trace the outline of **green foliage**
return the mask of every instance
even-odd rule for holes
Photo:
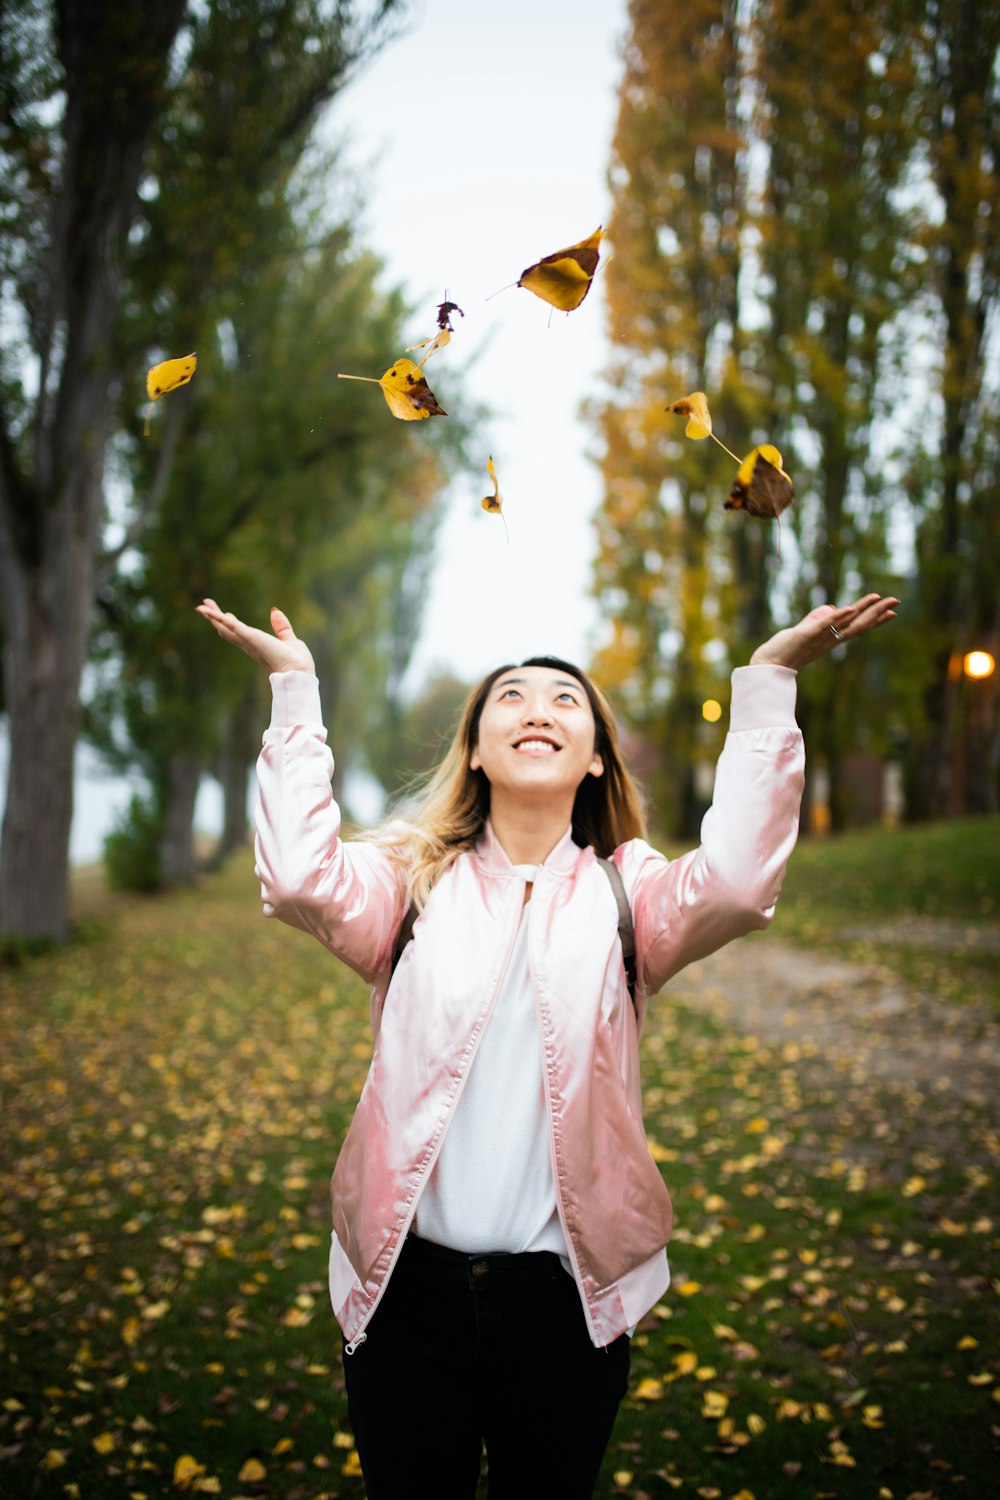
[[[152,799],[133,795],[128,808],[117,820],[113,830],[105,837],[103,845],[103,860],[110,887],[115,890],[151,893],[163,888],[163,875],[160,845],[163,832],[163,818]]]

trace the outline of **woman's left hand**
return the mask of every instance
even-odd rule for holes
[[[853,604],[841,607],[822,605],[812,610],[794,626],[781,630],[755,650],[750,660],[750,665],[775,664],[797,669],[828,654],[838,646],[872,630],[894,618],[899,599],[868,594]]]

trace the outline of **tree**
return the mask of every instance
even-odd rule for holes
[[[997,770],[973,777],[970,803],[959,749],[966,735],[967,695],[961,690],[961,656],[972,646],[1000,641],[996,603],[1000,589],[1000,491],[996,450],[1000,433],[1000,392],[995,365],[997,316],[1000,311],[1000,243],[995,228],[1000,209],[1000,7],[995,0],[926,0],[918,9],[916,35],[921,48],[918,99],[930,211],[924,218],[918,240],[921,293],[930,300],[941,361],[934,372],[939,388],[939,420],[908,476],[919,523],[917,591],[923,647],[923,713],[911,731],[909,769],[911,808],[919,817],[995,809],[998,795]],[[988,743],[1000,725],[995,699]]]
[[[426,428],[395,423],[379,396],[336,380],[336,367],[381,368],[404,341],[401,300],[375,291],[377,261],[354,251],[343,228],[318,236],[313,222],[302,220],[295,254],[281,253],[244,290],[236,316],[224,325],[228,359],[207,352],[161,502],[139,539],[130,568],[102,592],[104,670],[91,717],[92,736],[120,764],[140,764],[162,829],[162,870],[167,884],[194,880],[193,804],[202,775],[226,744],[234,761],[231,836],[243,818],[246,767],[259,745],[259,724],[266,717],[256,673],[240,654],[214,648],[192,606],[208,594],[250,619],[278,598],[311,643],[324,680],[327,721],[336,730],[339,762],[348,762],[376,723],[393,710],[394,680],[402,675],[416,634],[415,619],[394,652],[395,620],[407,597],[404,580],[428,553],[449,451]],[[156,467],[154,439],[136,450],[140,471]]]
[[[624,351],[609,371],[612,398],[600,408],[605,496],[598,519],[596,585],[615,621],[613,642],[595,663],[595,673],[627,703],[632,721],[660,746],[666,773],[658,779],[658,814],[674,832],[695,833],[704,803],[696,769],[705,733],[700,705],[717,691],[724,609],[759,616],[761,595],[748,562],[755,552],[756,578],[762,575],[762,545],[747,538],[738,578],[725,565],[721,501],[729,487],[714,452],[688,444],[664,413],[666,403],[692,389],[711,389],[717,419],[747,406],[739,375],[742,354],[738,318],[741,231],[745,214],[744,142],[738,127],[736,10],[727,0],[665,5],[659,0],[632,0],[611,173],[614,206],[608,232],[614,248],[606,279],[611,340]]]
[[[96,557],[103,514],[105,465],[115,387],[124,374],[115,357],[124,278],[136,249],[132,236],[143,195],[160,203],[165,217],[184,218],[185,201],[171,198],[171,183],[186,180],[182,167],[145,178],[153,137],[172,146],[182,166],[199,157],[207,178],[235,158],[248,195],[255,191],[257,165],[301,153],[317,115],[351,68],[379,39],[394,0],[382,0],[372,16],[359,21],[349,0],[260,0],[238,7],[225,0],[186,8],[181,0],[164,0],[152,8],[122,0],[11,0],[0,17],[0,61],[6,86],[0,145],[0,199],[6,221],[0,275],[3,352],[0,397],[0,591],[3,603],[3,673],[11,746],[7,802],[0,852],[0,933],[62,939],[68,930],[67,852],[72,808],[73,753],[80,719],[79,691],[96,583]],[[191,226],[190,256],[200,275],[232,249],[225,207]],[[227,113],[197,107],[207,96],[240,102]],[[216,134],[201,139],[191,123],[211,118]],[[252,258],[252,245],[237,244],[243,259]]]
[[[820,602],[839,603],[859,586],[888,593],[894,586],[887,553],[887,505],[893,494],[882,482],[886,427],[901,390],[895,363],[901,345],[891,336],[905,308],[909,213],[900,201],[913,143],[912,121],[915,68],[912,39],[903,25],[905,6],[849,0],[834,9],[815,0],[769,0],[754,17],[753,81],[767,154],[757,225],[760,231],[761,294],[770,315],[757,341],[757,361],[766,385],[772,430],[780,435],[799,493],[787,520],[796,542],[796,576],[791,593],[793,612],[800,613]],[[865,740],[874,656],[866,651],[819,664],[800,684],[799,713],[813,757],[827,769],[831,826],[844,827],[850,811],[842,759]]]

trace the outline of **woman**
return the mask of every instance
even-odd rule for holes
[[[620,758],[613,719],[603,697],[578,668],[546,656],[491,673],[470,696],[452,747],[415,816],[360,841],[341,842],[312,657],[280,610],[271,610],[272,634],[249,627],[207,599],[199,610],[220,634],[270,672],[274,706],[258,767],[257,859],[265,912],[312,933],[371,984],[374,1058],[332,1181],[331,1298],[344,1334],[348,1405],[370,1498],[397,1497],[419,1484],[449,1499],[474,1495],[485,1441],[491,1497],[590,1496],[628,1378],[630,1331],[668,1286],[669,1196],[644,1142],[637,1053],[646,999],[686,964],[770,920],[795,838],[803,776],[803,745],[793,717],[796,669],[893,617],[896,600],[870,595],[845,608],[820,607],[761,646],[733,678],[731,724],[699,850],[670,862],[647,845],[636,790]],[[620,917],[611,880],[596,856],[610,858],[624,887],[634,931],[638,984],[631,996],[623,964]]]

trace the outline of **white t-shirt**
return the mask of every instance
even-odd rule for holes
[[[419,1237],[466,1253],[550,1251],[567,1258],[567,1247],[558,1215],[538,1020],[529,974],[527,933],[530,902],[524,904],[517,933],[498,995],[433,1170],[421,1194],[413,1227]],[[535,866],[514,866],[526,881],[535,880]]]

